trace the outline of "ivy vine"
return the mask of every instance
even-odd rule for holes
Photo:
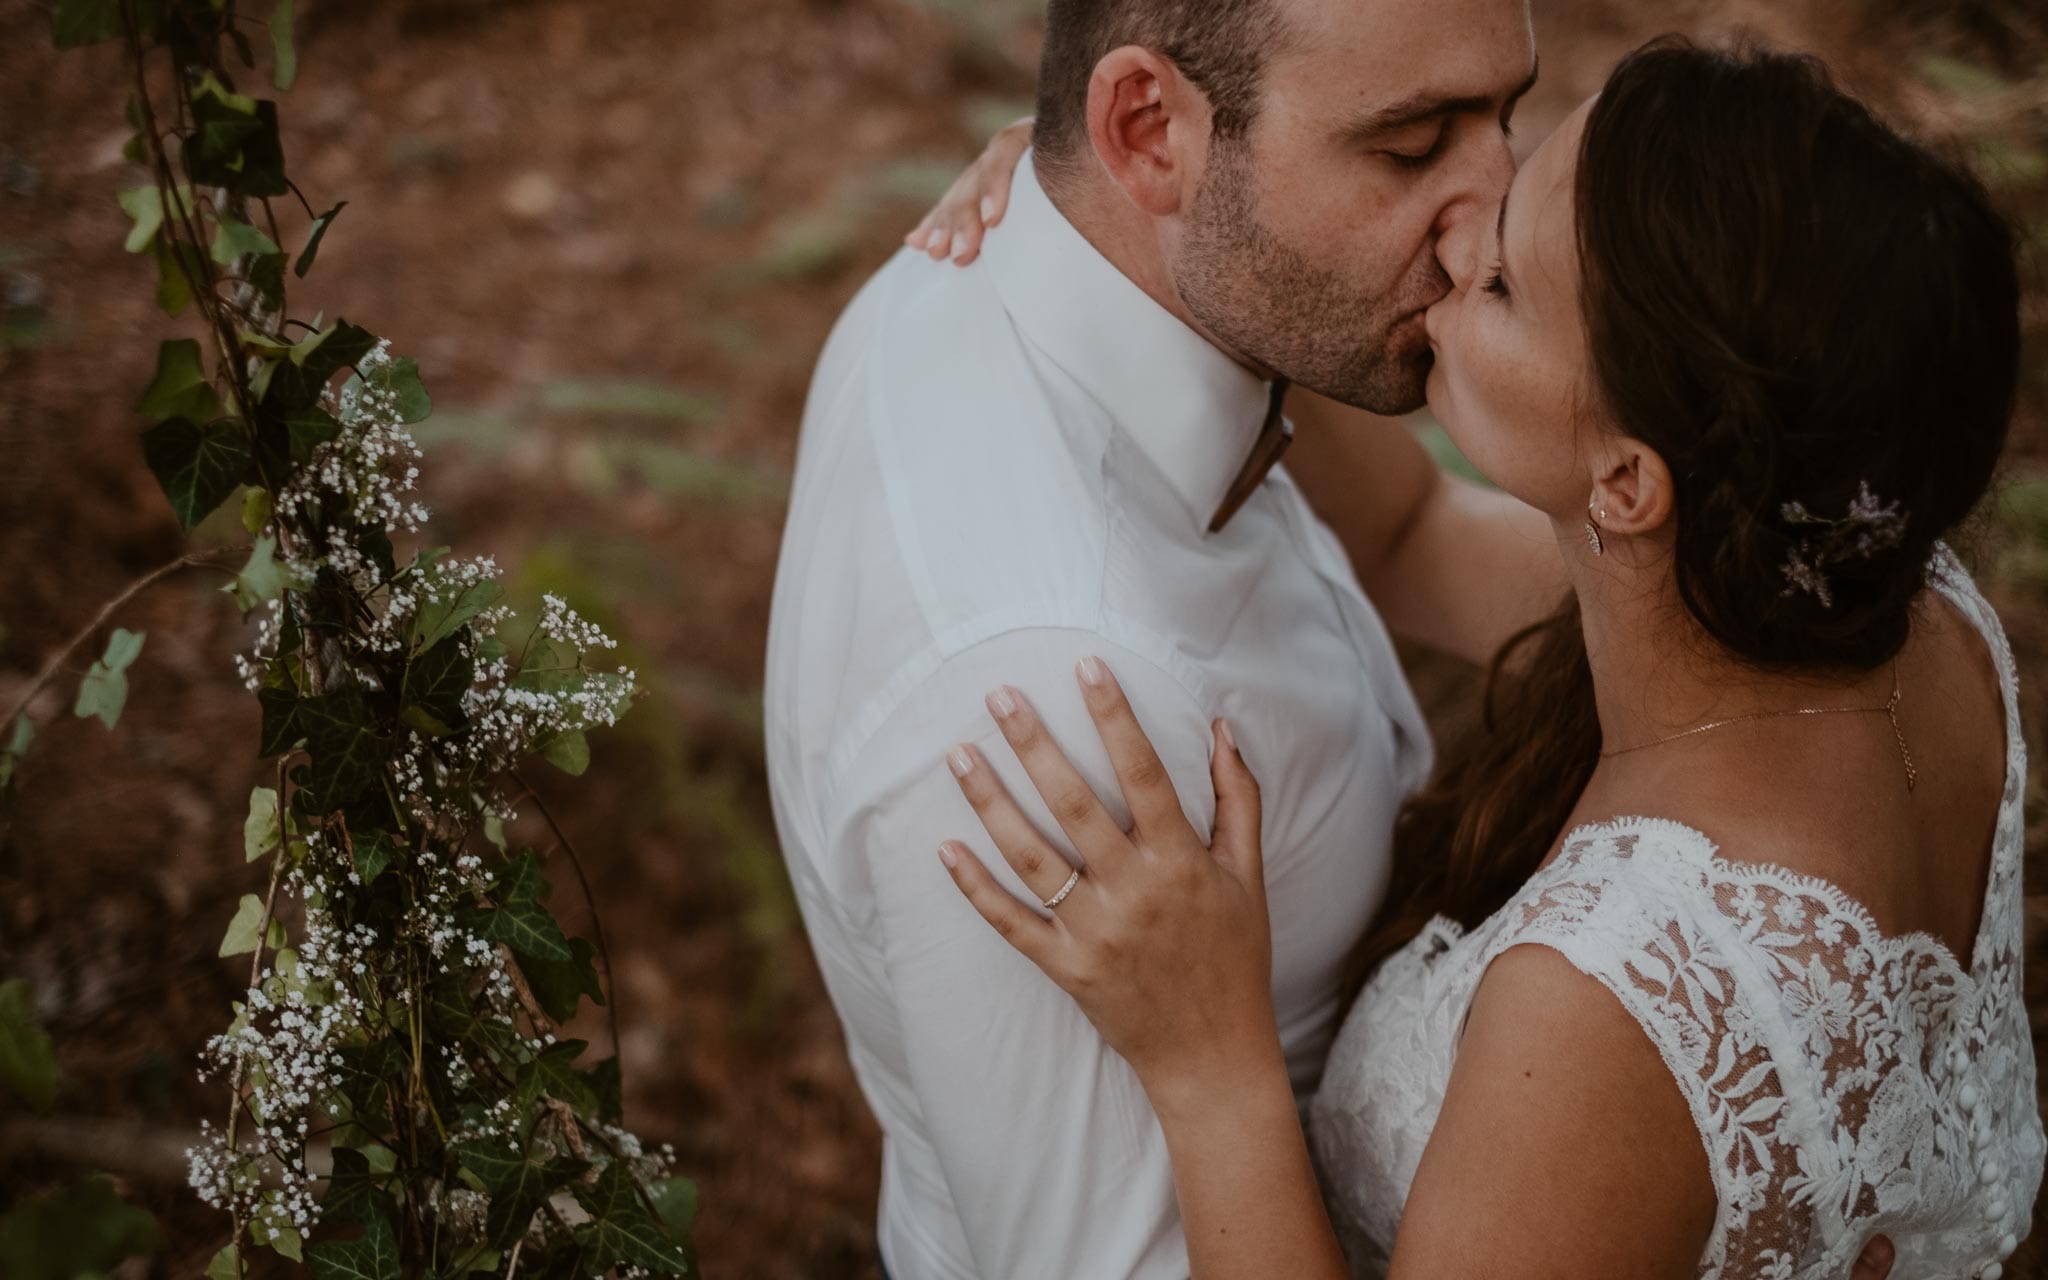
[[[172,319],[190,313],[202,336],[165,340],[138,401],[141,454],[186,533],[231,501],[253,541],[236,567],[190,553],[129,588],[47,665],[0,726],[0,790],[12,802],[17,764],[32,747],[28,703],[127,600],[172,571],[231,567],[222,589],[256,625],[254,646],[233,658],[262,715],[256,755],[275,764],[249,797],[243,849],[267,887],[242,896],[219,953],[251,958],[248,990],[202,1053],[202,1075],[226,1085],[226,1120],[188,1151],[193,1188],[231,1218],[231,1235],[206,1272],[214,1280],[245,1275],[253,1248],[269,1249],[325,1280],[395,1280],[483,1273],[513,1277],[693,1275],[694,1186],[622,1124],[615,1007],[611,1056],[592,1062],[587,1042],[557,1035],[586,1000],[606,1006],[602,940],[567,936],[550,909],[546,853],[507,842],[505,823],[531,798],[579,881],[577,854],[517,768],[535,755],[574,775],[588,767],[588,731],[613,724],[639,692],[631,668],[600,669],[595,656],[615,643],[554,594],[524,628],[503,603],[494,560],[423,546],[402,560],[392,536],[421,533],[430,513],[414,496],[422,453],[409,429],[432,410],[417,364],[360,324],[288,313],[287,278],[304,279],[345,202],[318,212],[287,174],[275,102],[241,93],[230,60],[254,72],[256,51],[235,0],[56,0],[51,29],[57,47],[120,41],[130,82],[126,154],[150,179],[117,196],[132,222],[125,248],[156,259],[156,303]],[[145,634],[116,627],[79,688],[73,713],[116,726]],[[19,983],[4,988],[0,1066],[16,1041],[35,1051],[6,1074],[17,1090],[46,1106],[56,1078]],[[297,76],[292,0],[278,0],[261,27],[278,91]],[[292,197],[311,221],[294,256],[285,249],[272,201]],[[87,1182],[75,1196],[123,1209],[101,1182]]]

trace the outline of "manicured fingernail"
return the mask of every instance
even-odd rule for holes
[[[972,758],[963,746],[956,746],[947,753],[949,766],[956,777],[965,777],[973,768]]]
[[[999,717],[1007,717],[1015,713],[1017,706],[1008,685],[998,687],[988,695],[987,702],[993,713]]]
[[[981,200],[979,206],[980,216],[985,223],[995,216],[996,202],[994,196],[984,196]]]
[[[940,231],[933,234],[932,241],[935,257],[941,259],[950,256],[953,239],[952,233]]]
[[[958,857],[958,851],[950,841],[942,844],[938,848],[938,855],[942,863],[949,871],[957,867]]]
[[[1233,753],[1241,755],[1227,720],[1219,717],[1218,724],[1223,740]]]
[[[1099,660],[1093,656],[1086,656],[1076,665],[1080,679],[1090,687],[1100,686],[1103,681],[1104,669]]]

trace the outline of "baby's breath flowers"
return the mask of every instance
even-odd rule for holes
[[[404,397],[372,376],[396,364],[378,340],[339,397],[322,390],[339,426],[283,489],[259,535],[285,544],[284,589],[257,612],[254,647],[234,659],[245,688],[265,694],[267,748],[308,752],[319,803],[306,806],[303,786],[280,811],[275,791],[259,787],[250,812],[275,815],[275,830],[257,823],[250,854],[278,858],[276,898],[299,916],[295,940],[232,932],[223,954],[276,944],[235,1009],[235,1021],[204,1048],[202,1078],[229,1078],[238,1092],[237,1126],[209,1128],[189,1154],[192,1183],[207,1203],[231,1212],[253,1240],[293,1256],[339,1198],[349,1217],[383,1213],[398,1245],[475,1262],[512,1248],[574,1248],[605,1264],[670,1275],[690,1265],[663,1203],[682,1200],[671,1147],[650,1152],[618,1122],[616,1069],[578,1066],[584,1044],[556,1034],[582,996],[599,996],[588,944],[565,937],[543,905],[548,890],[537,853],[507,846],[502,825],[517,816],[495,781],[536,752],[580,773],[586,731],[615,724],[637,689],[633,668],[598,669],[590,659],[618,643],[552,591],[516,648],[504,638],[514,622],[491,557],[450,558],[434,547],[400,568],[375,538],[416,528],[425,508],[406,501],[422,452],[403,422]],[[300,685],[309,645],[339,658],[319,695]],[[329,771],[320,757],[329,751],[368,756],[366,770]],[[326,1172],[316,1166],[314,1134],[340,1150]],[[326,721],[344,709],[363,722],[334,729]],[[363,691],[383,694],[383,718]],[[625,1181],[604,1181],[615,1161]]]
[[[208,1280],[244,1275],[247,1247],[265,1247],[322,1277],[690,1275],[691,1186],[673,1175],[673,1150],[650,1151],[622,1124],[617,1057],[586,1062],[587,1043],[562,1034],[586,1001],[605,1002],[592,944],[564,933],[547,904],[552,849],[576,856],[554,823],[549,851],[511,841],[513,769],[536,755],[574,775],[588,767],[588,732],[613,725],[638,692],[633,669],[600,661],[617,643],[556,593],[545,595],[533,625],[518,625],[492,559],[423,546],[402,560],[392,540],[423,533],[431,513],[418,494],[424,456],[412,429],[432,411],[416,362],[357,324],[292,318],[286,280],[304,277],[342,204],[317,215],[287,176],[275,104],[236,90],[236,69],[250,63],[236,0],[153,0],[145,6],[54,0],[57,44],[118,41],[131,62],[131,155],[150,176],[120,198],[134,222],[126,244],[157,259],[157,304],[174,319],[189,309],[205,337],[161,342],[155,379],[137,402],[143,457],[186,533],[239,495],[241,523],[256,541],[227,588],[254,629],[234,671],[262,708],[258,756],[276,759],[275,777],[251,792],[244,853],[268,878],[264,895],[245,894],[219,951],[251,965],[231,1022],[200,1051],[201,1078],[222,1084],[229,1115],[188,1150],[191,1186],[234,1224]],[[292,254],[281,247],[275,198],[296,197],[313,223]],[[281,88],[291,74],[291,7],[283,4],[266,24]],[[169,85],[175,112],[152,99],[151,85]]]

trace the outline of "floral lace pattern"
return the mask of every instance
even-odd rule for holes
[[[1703,833],[1664,818],[1631,817],[1580,828],[1509,904],[1470,933],[1441,916],[1375,974],[1341,1029],[1310,1113],[1311,1146],[1338,1229],[1360,1276],[1382,1271],[1424,1145],[1439,1113],[1465,1011],[1488,963],[1509,946],[1545,944],[1608,988],[1649,1037],[1684,1092],[1712,1169],[1720,1205],[1698,1275],[1722,1280],[1840,1278],[1873,1234],[1889,1236],[1897,1251],[1892,1275],[1997,1278],[2027,1225],[2048,1150],[2038,1110],[2031,1036],[2021,995],[2024,746],[2020,736],[2013,658],[1997,619],[1951,551],[1938,547],[1929,577],[1982,631],[1995,653],[2006,704],[2006,776],[1981,924],[1966,963],[1925,932],[1885,936],[1861,904],[1829,882],[1772,865],[1726,860]]]

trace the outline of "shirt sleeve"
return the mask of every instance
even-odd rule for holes
[[[1093,653],[1110,665],[1165,765],[1190,820],[1207,837],[1214,816],[1208,715],[1192,693],[1164,667],[1089,630],[1047,627],[1006,632],[953,655],[915,689],[866,746],[834,808],[848,817],[843,837],[868,864],[874,891],[874,931],[899,1019],[909,1080],[980,1280],[1186,1277],[1188,1264],[1163,1133],[1129,1064],[1103,1041],[1074,1002],[977,915],[936,858],[937,845],[949,836],[965,843],[1025,903],[1036,902],[990,840],[944,763],[945,751],[958,741],[976,744],[1022,809],[1061,854],[1079,861],[983,704],[986,692],[1008,682],[1029,698],[1055,740],[1123,826],[1129,815],[1073,674],[1076,661]]]

